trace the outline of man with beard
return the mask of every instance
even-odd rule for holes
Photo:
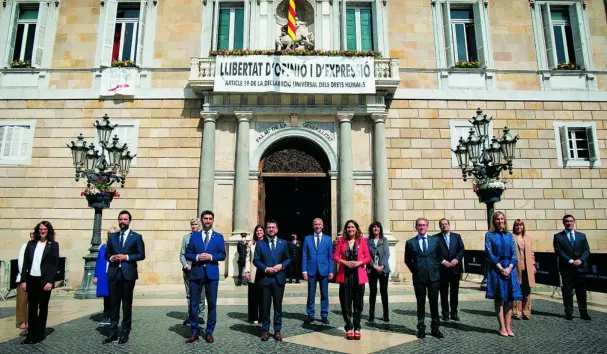
[[[119,213],[118,219],[120,231],[109,235],[105,257],[110,263],[107,272],[107,278],[109,283],[111,314],[110,331],[109,335],[103,342],[104,344],[114,342],[119,339],[119,344],[124,344],[128,342],[131,329],[132,308],[133,294],[136,280],[138,279],[137,262],[145,259],[145,246],[141,235],[131,230],[130,225],[132,218],[129,211],[124,210]],[[120,336],[118,336],[118,326],[120,306],[122,302],[123,317]]]

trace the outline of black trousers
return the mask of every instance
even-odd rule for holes
[[[343,283],[340,284],[339,291],[339,296],[342,313],[344,319],[346,331],[354,330],[359,332],[361,328],[361,316],[363,309],[363,303],[365,288],[365,284],[358,284],[358,277],[346,277]]]
[[[258,283],[248,282],[248,322],[260,321],[262,317],[262,297],[263,295],[262,288]]]
[[[458,299],[460,280],[460,273],[454,273],[448,270],[443,270],[440,274],[440,288],[441,310],[442,314],[448,316],[450,313],[453,317],[458,314]]]
[[[111,316],[111,300],[110,296],[104,296],[103,299],[103,318],[106,319],[110,318]]]
[[[238,267],[238,276],[237,283],[241,284],[245,283],[245,280],[243,276],[243,272],[245,267],[245,263],[244,262],[242,263],[239,262],[237,263]]]
[[[294,279],[297,281],[301,278],[301,260],[297,258],[292,258],[292,261],[288,268],[288,274],[287,274],[290,281]]]
[[[368,273],[369,277],[369,286],[370,290],[369,301],[369,316],[373,318],[375,314],[375,310],[377,291],[377,284],[379,281],[379,287],[383,309],[383,314],[384,320],[389,319],[388,296],[388,286],[389,274],[385,273],[380,273],[373,271],[370,273]]]
[[[131,281],[128,281],[123,278],[122,274],[119,270],[116,277],[113,281],[109,281],[110,295],[111,310],[110,333],[110,337],[118,333],[118,323],[120,319],[120,313],[119,313],[121,304],[122,304],[123,318],[121,327],[122,335],[129,335],[131,328],[133,293],[135,285],[135,280]]]
[[[440,325],[440,321],[438,307],[438,301],[440,285],[438,279],[437,281],[425,283],[425,282],[413,282],[417,303],[417,312],[418,324],[417,328],[422,331],[426,329],[425,322],[425,311],[426,295],[427,295],[430,303],[431,321],[431,328],[436,328],[437,330]]]
[[[586,283],[585,273],[581,273],[575,271],[571,272],[561,272],[562,282],[562,289],[563,301],[565,309],[565,313],[568,315],[573,315],[573,291],[575,291],[580,314],[587,314],[587,306]]]
[[[270,323],[270,311],[272,304],[274,309],[273,325],[274,331],[281,331],[282,323],[282,303],[285,286],[277,284],[276,279],[273,279],[269,286],[262,286],[263,299],[262,302],[262,327],[264,332],[269,331]]]
[[[48,306],[50,299],[51,291],[44,291],[41,277],[29,276],[26,283],[28,299],[28,333],[26,339],[39,341],[44,339],[45,332],[48,315]]]

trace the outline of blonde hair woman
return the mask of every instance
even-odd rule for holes
[[[513,235],[509,232],[506,217],[503,212],[498,211],[493,214],[490,230],[485,234],[485,250],[488,261],[487,274],[487,287],[486,298],[490,299],[494,299],[495,311],[500,326],[499,335],[506,337],[515,337],[511,327],[512,310],[513,301],[522,300],[522,296],[517,273],[514,269],[518,266],[517,247]]]
[[[524,221],[520,219],[516,219],[513,225],[513,232],[517,247],[517,254],[518,260],[517,273],[521,287],[523,301],[515,301],[514,306],[514,312],[515,318],[529,320],[531,315],[531,288],[535,286],[535,275],[536,271],[535,264],[535,257],[532,245],[532,239],[526,232]]]

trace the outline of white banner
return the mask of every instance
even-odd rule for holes
[[[215,72],[214,92],[270,92],[293,93],[331,94],[354,94],[375,93],[374,62],[373,57],[289,56],[217,56]]]
[[[114,67],[106,69],[102,73],[102,78],[100,88],[100,96],[134,96],[135,92],[136,80],[138,72],[137,68],[124,68]]]

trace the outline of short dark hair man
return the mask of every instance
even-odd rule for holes
[[[462,271],[462,261],[465,251],[464,244],[460,234],[451,231],[450,223],[448,219],[444,218],[439,221],[440,233],[434,235],[439,241],[442,252],[444,258],[441,262],[440,275],[440,292],[442,319],[447,322],[450,318],[455,321],[459,321],[458,310],[458,297],[460,278]]]
[[[554,235],[553,245],[556,254],[559,260],[559,269],[562,279],[562,292],[566,318],[568,320],[573,320],[573,289],[575,291],[581,318],[585,320],[592,320],[587,311],[586,290],[586,274],[588,271],[588,261],[590,253],[588,242],[586,236],[582,233],[575,231],[575,218],[568,214],[563,217],[564,230]]]
[[[131,329],[132,307],[133,295],[135,283],[138,278],[137,262],[145,259],[145,246],[141,235],[129,229],[132,218],[129,211],[124,210],[119,213],[118,219],[120,231],[112,234],[108,238],[105,256],[106,260],[110,262],[107,272],[107,278],[109,283],[110,295],[111,318],[110,327],[110,334],[103,342],[104,344],[117,341],[121,344],[128,342]],[[121,302],[123,309],[123,317],[120,336],[118,341],[118,326],[120,306]]]

